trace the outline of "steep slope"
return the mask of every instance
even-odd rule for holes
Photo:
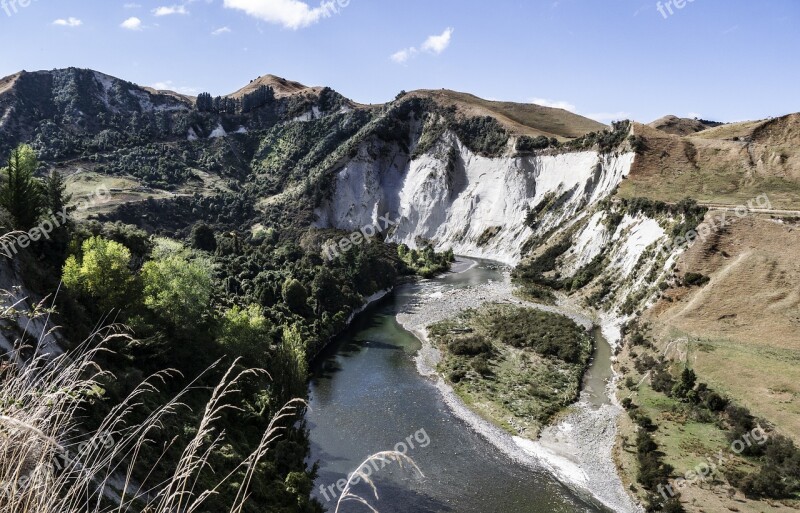
[[[521,259],[527,243],[536,235],[540,236],[570,221],[584,209],[607,197],[628,173],[633,160],[633,153],[602,155],[595,151],[519,157],[506,156],[484,157],[473,153],[451,133],[447,133],[430,151],[414,159],[397,150],[381,161],[370,156],[380,154],[379,149],[366,145],[361,147],[358,156],[339,171],[333,184],[332,198],[324,202],[318,210],[318,226],[330,226],[346,230],[354,230],[378,222],[378,216],[387,214],[398,223],[389,236],[390,240],[416,247],[428,241],[440,250],[451,248],[458,254],[497,260],[513,265]],[[542,221],[534,228],[526,224],[531,210],[550,207]]]
[[[634,124],[633,132],[640,140],[637,157],[628,180],[620,188],[620,196],[630,198],[642,196],[674,203],[687,196],[704,203],[740,205],[761,194],[767,194],[775,208],[796,209],[800,207],[800,154],[797,149],[800,145],[800,113],[782,117],[764,121],[725,125],[683,137],[667,134],[646,125]]]
[[[710,128],[722,125],[722,123],[713,122],[704,120],[686,118],[682,118],[672,115],[667,115],[648,124],[651,127],[668,134],[680,136],[690,135],[696,133],[701,132]]]
[[[56,158],[65,156],[90,140],[99,137],[107,130],[119,134],[117,140],[113,138],[111,132],[106,132],[109,142],[120,143],[127,142],[124,129],[131,123],[141,122],[143,118],[151,117],[161,119],[166,123],[174,119],[176,113],[187,112],[193,107],[188,99],[169,94],[158,93],[95,71],[71,68],[63,70],[24,72],[3,79],[0,89],[0,153],[5,154],[13,146],[22,141],[37,143],[43,148],[48,147],[50,156]],[[62,142],[62,148],[53,144],[52,138]]]
[[[485,100],[471,94],[442,89],[443,90],[421,90],[408,93],[413,97],[431,99],[445,108],[453,108],[466,116],[490,116],[496,119],[514,135],[521,135],[555,137],[563,141],[608,128],[606,125],[562,109],[551,108],[533,104],[526,104]]]

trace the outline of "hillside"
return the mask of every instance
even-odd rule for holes
[[[110,200],[94,201],[75,212],[65,240],[33,246],[25,261],[32,292],[43,297],[57,288],[70,256],[76,265],[96,236],[127,247],[131,288],[148,281],[143,267],[174,251],[183,267],[201,266],[212,286],[193,322],[166,320],[143,289],[102,304],[75,280],[57,300],[73,339],[100,316],[102,305],[113,304],[144,340],[118,347],[122,354],[109,362],[125,378],[108,389],[115,398],[143,372],[132,361],[177,368],[188,375],[231,351],[278,369],[276,387],[260,386],[248,400],[248,437],[284,398],[303,395],[309,360],[343,329],[364,300],[415,275],[430,277],[448,268],[452,253],[506,263],[521,297],[541,303],[568,304],[592,314],[619,355],[618,375],[642,383],[621,389],[661,427],[653,439],[669,466],[682,469],[694,457],[718,446],[735,427],[727,415],[672,395],[672,386],[688,363],[706,385],[748,408],[775,432],[798,441],[796,371],[798,320],[797,213],[800,209],[800,114],[727,125],[668,117],[650,124],[618,122],[609,127],[561,109],[488,100],[449,90],[415,90],[381,106],[363,106],[326,87],[312,87],[271,75],[261,76],[231,95],[190,97],[143,87],[94,71],[73,68],[11,75],[0,81],[0,153],[4,158],[17,144],[28,143],[39,160],[38,177],[53,169],[63,175],[74,204],[107,188]],[[304,430],[301,426],[260,490],[263,495],[278,494],[289,512],[311,481]],[[691,248],[662,246],[698,226],[711,206],[729,214],[760,197],[769,197],[770,210],[746,217]],[[655,487],[673,477],[660,474],[642,484],[634,448],[619,439],[618,454],[625,484],[613,482],[614,495],[631,490],[643,501],[653,501]],[[626,417],[618,403],[576,419],[606,441],[618,431],[636,437],[636,413]],[[381,235],[332,257],[329,250],[367,227],[379,226]],[[753,475],[767,464],[756,455],[741,464]],[[730,475],[724,485],[744,491],[748,483]],[[240,343],[228,330],[235,323],[250,337]],[[672,351],[676,338],[687,338],[690,352]],[[767,502],[749,497],[746,507],[759,508]],[[606,460],[612,466],[610,450],[591,457]],[[649,364],[660,379],[638,370]],[[319,508],[305,500],[304,511],[317,513]],[[235,450],[240,454],[250,440],[238,440]],[[289,472],[304,484],[288,486]],[[574,411],[555,422],[572,423]]]
[[[471,94],[447,90],[420,90],[409,93],[412,97],[429,98],[445,107],[453,106],[460,112],[467,116],[492,116],[514,135],[521,135],[555,137],[562,141],[579,137],[590,132],[606,129],[606,125],[565,110],[541,106],[534,104],[526,104],[485,100]]]
[[[791,114],[770,120],[724,125],[686,136],[671,135],[642,124],[634,123],[633,134],[641,138],[642,144],[629,178],[619,190],[620,197],[630,198],[642,196],[669,202],[677,202],[686,195],[704,203],[740,205],[761,194],[767,194],[775,208],[800,209],[800,154],[797,149],[800,141],[800,114]]]
[[[667,115],[648,124],[651,127],[671,135],[685,136],[696,133],[721,125],[723,123],[712,122],[698,119],[682,118],[672,115]]]

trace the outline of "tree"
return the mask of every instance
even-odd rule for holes
[[[143,281],[144,305],[177,327],[197,326],[204,312],[208,310],[213,291],[212,269],[210,261],[201,257],[190,258],[190,253],[183,251],[171,251],[167,250],[155,255],[154,259],[144,264],[141,275]]]
[[[198,111],[205,112],[211,111],[213,107],[213,100],[210,94],[206,92],[203,92],[198,95],[196,99],[196,107]]]
[[[693,389],[696,383],[696,373],[691,369],[687,367],[682,372],[680,380],[672,389],[672,395],[679,398],[686,398],[688,393]]]
[[[41,217],[43,209],[43,197],[42,184],[34,175],[39,163],[32,148],[26,145],[20,145],[12,151],[6,166],[2,170],[3,181],[0,185],[0,206],[4,207],[11,214],[15,229],[26,231],[34,227]]]
[[[226,349],[230,349],[234,356],[240,356],[245,358],[247,367],[265,367],[270,346],[270,332],[271,326],[269,322],[264,316],[260,307],[254,304],[244,308],[236,306],[224,313],[219,341]]]
[[[53,169],[49,175],[44,180],[44,194],[45,204],[51,213],[56,214],[65,209],[69,212],[74,210],[74,208],[66,208],[72,198],[72,195],[66,194],[66,184],[63,178],[59,172]]]
[[[209,252],[215,252],[217,245],[214,232],[207,224],[200,222],[193,226],[190,236],[191,244],[193,248]]]
[[[67,206],[73,197],[66,193],[66,184],[61,175],[56,170],[52,170],[50,174],[45,178],[43,188],[45,205],[50,214],[56,217],[59,221],[51,233],[53,258],[61,258],[65,251],[69,243],[72,221],[69,216],[76,208]],[[67,218],[63,220],[57,215],[61,213]]]
[[[291,278],[287,278],[282,287],[282,296],[284,301],[290,309],[296,313],[303,313],[307,308],[307,301],[308,295],[306,290],[302,284],[297,279]]]
[[[131,259],[131,251],[123,245],[97,236],[90,238],[83,242],[81,249],[82,254],[80,259],[73,255],[68,258],[63,269],[62,281],[66,287],[88,295],[98,300],[98,304],[102,309],[121,308],[128,302],[133,281],[133,276],[129,267]]]

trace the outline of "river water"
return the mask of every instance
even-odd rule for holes
[[[311,436],[311,461],[318,461],[320,466],[314,494],[330,511],[335,511],[338,492],[336,481],[346,479],[369,454],[394,449],[401,441],[407,448],[407,452],[424,474],[424,478],[393,463],[373,473],[380,500],[373,497],[368,486],[361,484],[354,489],[381,513],[422,513],[445,512],[470,513],[534,513],[597,512],[602,511],[574,493],[543,470],[530,468],[510,459],[452,414],[431,381],[418,373],[413,358],[421,343],[398,324],[395,317],[402,307],[419,295],[435,293],[449,287],[473,286],[502,278],[500,271],[491,263],[485,261],[462,273],[452,273],[438,279],[402,286],[358,316],[350,327],[315,362],[310,392],[310,410],[306,416]],[[603,376],[590,371],[586,381],[597,404],[602,402]],[[350,502],[342,505],[340,513],[353,513],[369,511],[365,506]],[[597,360],[605,358],[598,346]]]

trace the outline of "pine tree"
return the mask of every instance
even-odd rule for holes
[[[37,223],[42,214],[45,201],[41,181],[33,176],[39,164],[32,148],[26,145],[20,145],[12,151],[6,166],[0,172],[4,181],[0,185],[0,205],[10,213],[13,219],[15,229],[26,231],[34,227]]]
[[[53,169],[50,174],[44,180],[44,189],[46,206],[52,214],[56,214],[66,208],[67,213],[75,209],[67,207],[73,196],[66,193],[66,184],[60,173]]]

